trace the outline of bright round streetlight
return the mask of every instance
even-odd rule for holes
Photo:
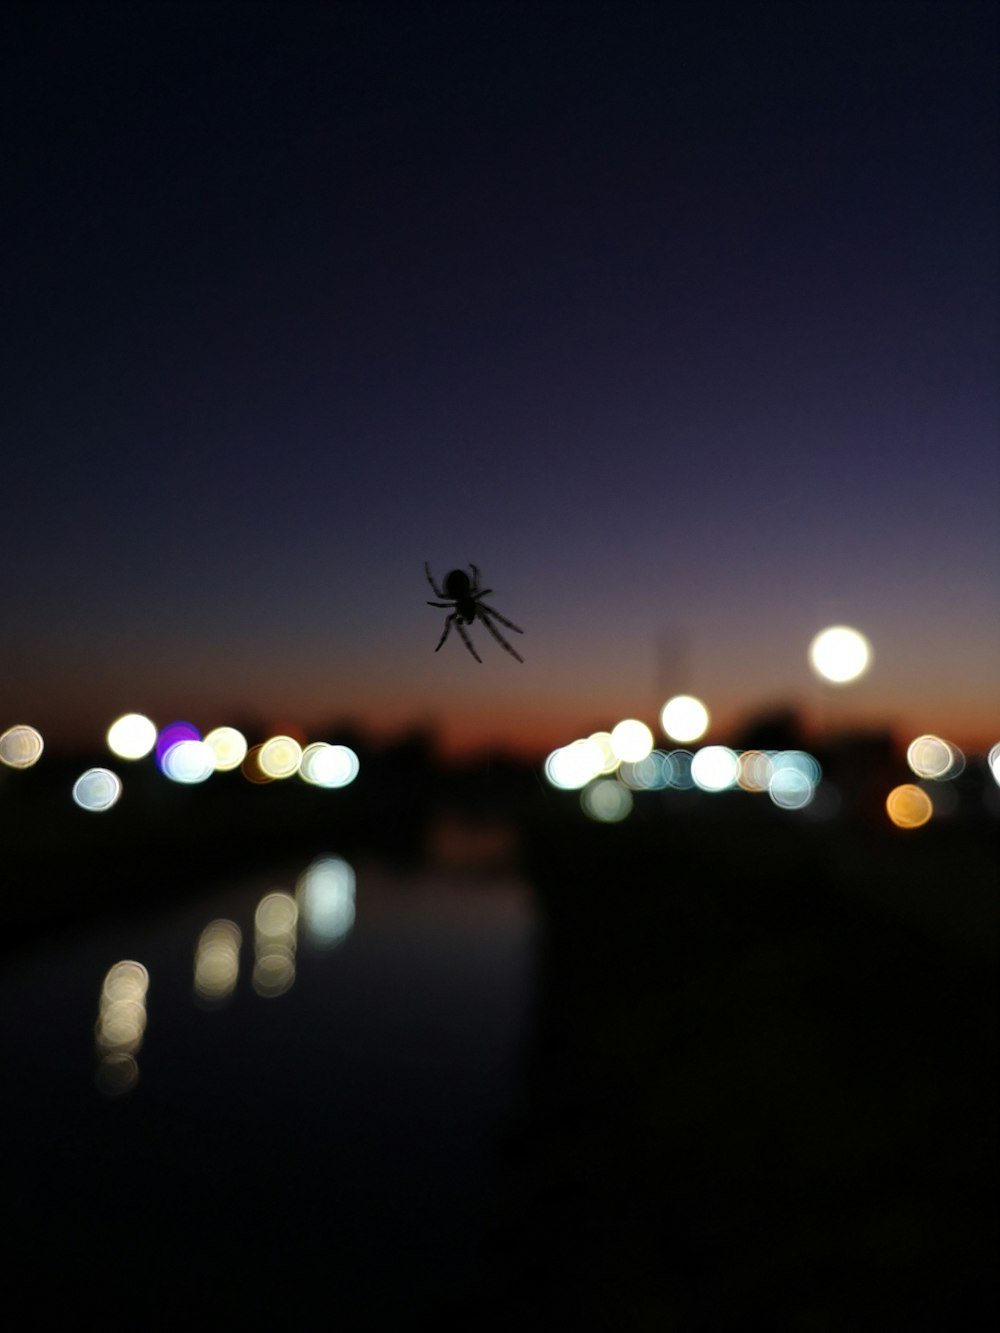
[[[660,720],[664,733],[673,740],[679,742],[690,742],[700,739],[708,729],[709,715],[707,708],[698,698],[686,695],[679,695],[672,698],[664,705],[660,715]]]
[[[858,630],[845,626],[833,626],[822,631],[813,639],[809,649],[809,659],[815,672],[824,679],[835,684],[845,684],[858,678],[867,670],[871,660],[871,647],[866,637]]]

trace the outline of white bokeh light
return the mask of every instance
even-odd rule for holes
[[[847,626],[832,626],[818,633],[809,646],[809,660],[814,670],[820,677],[834,684],[846,684],[859,678],[869,667],[872,655],[870,643],[860,631]]]
[[[668,700],[661,711],[660,720],[663,731],[672,740],[683,743],[696,741],[704,735],[708,728],[710,720],[708,710],[700,700],[691,695],[679,695]]]
[[[106,739],[108,747],[117,757],[129,760],[136,760],[144,757],[152,751],[155,745],[158,732],[155,724],[146,716],[138,713],[128,713],[117,718],[108,729]]]
[[[620,760],[634,763],[646,757],[652,751],[654,738],[650,729],[646,724],[636,719],[625,719],[615,726],[610,735],[610,742],[613,753]]]

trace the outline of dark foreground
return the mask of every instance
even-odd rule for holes
[[[974,1330],[993,1326],[997,1309],[997,853],[991,824],[912,832],[808,824],[795,816],[732,821],[694,806],[652,807],[621,826],[587,825],[569,803],[546,802],[522,815],[513,854],[532,891],[538,922],[527,1017],[512,1087],[481,1115],[490,1171],[460,1254],[439,1219],[459,1196],[447,1170],[425,1178],[427,1207],[393,1208],[393,1182],[412,1173],[392,1128],[393,1075],[385,1081],[383,1170],[354,1241],[316,1205],[308,1161],[336,1188],[328,1154],[338,1095],[333,1081],[295,1082],[266,1118],[224,1101],[200,1111],[166,1104],[140,1137],[120,1140],[134,1160],[116,1174],[122,1191],[135,1172],[165,1200],[162,1214],[143,1210],[145,1233],[129,1236],[127,1268],[111,1284],[94,1280],[95,1256],[128,1231],[95,1174],[88,1198],[72,1198],[42,1169],[31,1217],[53,1210],[52,1249],[37,1225],[27,1254],[13,1243],[14,1293],[31,1295],[42,1328],[52,1307],[139,1327],[529,1328],[627,1330]],[[253,1162],[276,1132],[300,1143],[298,1181],[263,1163],[245,1176],[208,1155],[185,1185],[157,1174],[177,1136]],[[439,1088],[463,1087],[485,1034],[469,1030],[446,1051],[419,1044],[392,1057]],[[63,1125],[62,1160],[87,1150],[87,1123]],[[27,1125],[8,1125],[7,1152],[40,1151]],[[366,1191],[351,1175],[351,1145],[337,1144],[345,1190]],[[428,1128],[441,1162],[448,1159],[446,1119]],[[485,812],[459,811],[474,849]],[[297,1231],[296,1199],[308,1204],[308,1243]],[[124,1114],[122,1102],[96,1102],[88,1115]],[[256,1208],[267,1226],[252,1231],[239,1221]],[[226,1197],[212,1188],[214,1175],[240,1188]]]

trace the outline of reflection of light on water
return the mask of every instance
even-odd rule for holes
[[[896,787],[890,792],[886,802],[886,807],[890,820],[898,827],[904,829],[912,829],[923,826],[930,820],[934,812],[933,804],[928,794],[919,787],[912,784],[903,784]]]
[[[580,799],[583,810],[591,818],[600,822],[619,822],[627,817],[633,806],[633,798],[630,790],[615,779],[603,777],[591,782],[581,793]]]
[[[298,772],[302,757],[302,748],[298,741],[288,735],[273,736],[261,746],[257,756],[257,763],[264,774],[274,780],[288,779]]]
[[[212,1003],[217,1003],[227,998],[235,990],[239,969],[239,960],[242,937],[239,927],[231,920],[219,919],[209,923],[201,933],[196,946],[194,965],[194,990],[199,999]]]
[[[738,770],[738,760],[734,751],[727,746],[715,745],[703,747],[696,752],[692,758],[690,772],[691,778],[698,787],[707,792],[720,792],[736,785]]]
[[[155,724],[146,716],[136,713],[121,715],[108,729],[106,739],[108,747],[117,757],[130,760],[135,760],[145,757],[153,750],[157,739],[157,730]]]
[[[95,1080],[102,1091],[112,1096],[128,1091],[138,1079],[138,1066],[134,1057],[141,1048],[146,1026],[146,1000],[149,980],[146,968],[135,960],[123,960],[112,967],[105,976],[100,997],[98,1018],[95,1027],[95,1044],[100,1063]]]
[[[340,857],[324,857],[311,864],[298,879],[295,897],[301,919],[310,941],[321,946],[335,944],[349,932],[355,920],[355,892],[356,880],[353,868]]]
[[[193,785],[206,781],[215,770],[215,758],[213,749],[203,741],[192,739],[184,739],[170,746],[164,753],[161,760],[161,768],[164,774],[175,782],[186,785]]]
[[[680,695],[668,700],[661,710],[660,720],[663,731],[670,739],[680,742],[692,742],[702,738],[709,726],[709,713],[704,704],[694,696]]]
[[[44,748],[41,734],[37,729],[29,725],[19,724],[9,728],[0,735],[0,762],[15,769],[26,769],[34,765],[40,757]]]
[[[866,637],[858,630],[845,626],[834,626],[821,631],[811,642],[808,655],[815,672],[824,679],[834,684],[846,684],[860,677],[869,667],[871,660],[871,646]]]
[[[965,764],[964,756],[959,748],[932,733],[915,738],[909,745],[907,751],[907,762],[912,772],[921,778],[939,780],[955,778],[963,771]]]
[[[96,767],[85,771],[75,782],[72,791],[73,800],[82,809],[95,812],[103,812],[115,805],[122,793],[122,784],[118,776],[108,769]]]
[[[247,741],[239,730],[230,726],[220,726],[210,731],[204,738],[204,743],[213,753],[215,770],[221,772],[231,771],[239,767],[247,754]]]
[[[303,780],[315,786],[332,789],[349,785],[356,778],[360,768],[360,762],[357,755],[350,747],[322,742],[316,742],[307,746],[302,753],[298,771]]]
[[[260,900],[255,913],[255,959],[252,982],[255,991],[264,998],[271,998],[285,993],[294,983],[297,936],[298,909],[295,899],[284,891],[274,891]]]
[[[646,757],[653,748],[653,735],[646,724],[636,719],[625,719],[614,727],[610,735],[610,745],[615,756],[622,761],[636,762]]]

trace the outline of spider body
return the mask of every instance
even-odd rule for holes
[[[480,620],[491,634],[510,655],[523,662],[521,657],[506,640],[492,622],[496,620],[518,633],[524,633],[521,629],[481,600],[493,590],[480,588],[480,577],[478,567],[471,563],[472,578],[462,569],[451,570],[445,577],[443,591],[436,583],[425,561],[426,577],[437,597],[446,600],[428,601],[428,605],[450,610],[444,629],[435,651],[440,649],[454,624],[468,651],[478,660],[482,661],[464,627]]]

